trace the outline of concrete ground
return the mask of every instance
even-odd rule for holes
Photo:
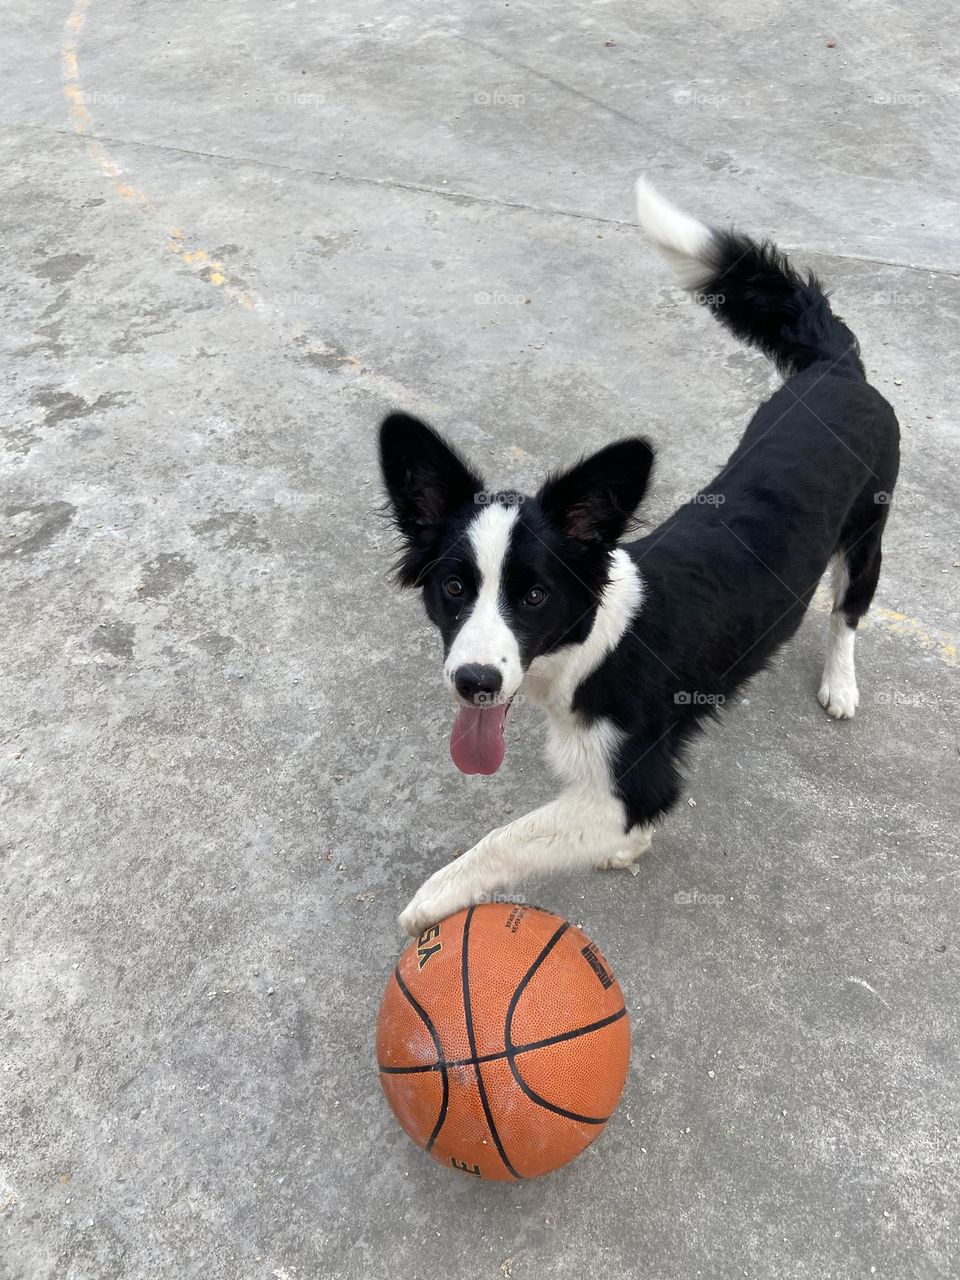
[[[960,237],[957,25],[949,0],[627,5],[418,0],[417,6],[206,0],[173,6],[111,0],[9,5],[0,86],[3,275],[0,738],[1,987],[0,1274],[19,1280],[291,1280],[417,1277],[946,1277],[958,1274],[958,617],[957,450]],[[904,427],[904,463],[877,606],[860,644],[862,711],[854,723],[831,723],[815,702],[825,626],[813,611],[795,642],[693,752],[688,795],[636,876],[575,874],[523,887],[527,897],[586,925],[621,978],[633,1020],[635,1053],[621,1110],[586,1156],[548,1179],[486,1186],[438,1167],[406,1140],[382,1101],[373,1061],[374,1014],[400,944],[395,915],[429,870],[500,822],[549,796],[536,714],[519,709],[504,770],[492,780],[462,778],[450,765],[436,641],[414,601],[391,590],[372,445],[378,416],[395,404],[429,415],[475,455],[497,487],[529,487],[553,464],[636,429],[660,446],[647,520],[655,523],[718,468],[774,374],[673,290],[666,269],[632,224],[631,183],[641,169],[702,216],[768,233],[824,277]]]

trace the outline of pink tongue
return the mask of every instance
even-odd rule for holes
[[[451,756],[458,769],[465,774],[479,774],[490,775],[496,772],[502,763],[505,753],[505,744],[503,734],[508,706],[507,702],[490,707],[464,707],[459,711],[453,727],[450,743]]]

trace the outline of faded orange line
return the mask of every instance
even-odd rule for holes
[[[91,0],[75,0],[66,22],[62,46],[63,90],[69,116],[77,134],[84,138],[88,152],[105,177],[110,180],[118,197],[128,203],[137,203],[148,217],[159,222],[160,216],[154,203],[144,191],[121,179],[122,169],[107,153],[93,134],[94,122],[88,109],[81,82],[77,46],[79,36],[83,33]],[[215,259],[203,248],[187,243],[182,229],[165,225],[162,230],[169,250],[195,275],[247,310],[264,307],[263,300],[257,292],[243,287],[238,278],[233,276],[223,262]],[[358,381],[396,404],[407,405],[423,413],[436,412],[436,405],[421,399],[417,404],[406,387],[391,377],[366,369],[359,357],[338,352],[320,337],[312,335],[307,353],[329,357],[354,374]]]
[[[77,39],[84,30],[91,0],[76,0],[66,21],[61,51],[62,61],[63,94],[67,104],[67,112],[75,132],[85,139],[88,153],[105,177],[109,179],[117,196],[125,202],[139,205],[151,216],[159,217],[155,204],[143,190],[121,179],[122,169],[108,154],[92,134],[94,123],[80,79]],[[240,286],[222,262],[215,261],[205,249],[184,245],[182,230],[167,226],[168,247],[199,278],[219,289],[233,301],[247,309],[253,309],[260,300],[256,293]]]
[[[952,668],[960,666],[959,642],[956,636],[945,630],[937,628],[929,628],[919,620],[903,613],[882,607],[873,607],[859,624],[862,631],[878,630],[909,641],[913,647],[933,655],[943,664]],[[814,598],[813,606],[819,613],[830,613],[832,606],[832,600],[826,587],[820,587]]]

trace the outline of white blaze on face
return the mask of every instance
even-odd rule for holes
[[[482,509],[466,531],[478,573],[478,595],[470,613],[454,640],[446,661],[444,673],[450,687],[454,690],[453,677],[458,668],[467,664],[493,666],[502,673],[502,695],[509,698],[517,691],[523,676],[518,642],[505,618],[502,607],[502,577],[514,525],[518,517],[518,507],[494,504]]]

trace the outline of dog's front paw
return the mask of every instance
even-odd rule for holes
[[[630,850],[625,850],[620,853],[598,861],[596,865],[599,870],[626,870],[635,876],[639,874],[638,858],[642,855]]]
[[[818,701],[830,716],[837,719],[853,719],[859,703],[859,694],[855,679],[851,678],[835,677],[823,681],[818,692]]]
[[[600,870],[628,870],[635,876],[639,874],[638,862],[650,849],[652,845],[652,832],[648,830],[641,830],[637,835],[631,838],[629,843],[612,855],[598,861],[596,865]]]
[[[401,929],[409,935],[416,937],[425,929],[477,900],[477,894],[471,890],[465,870],[458,860],[439,869],[422,885],[398,919]]]

